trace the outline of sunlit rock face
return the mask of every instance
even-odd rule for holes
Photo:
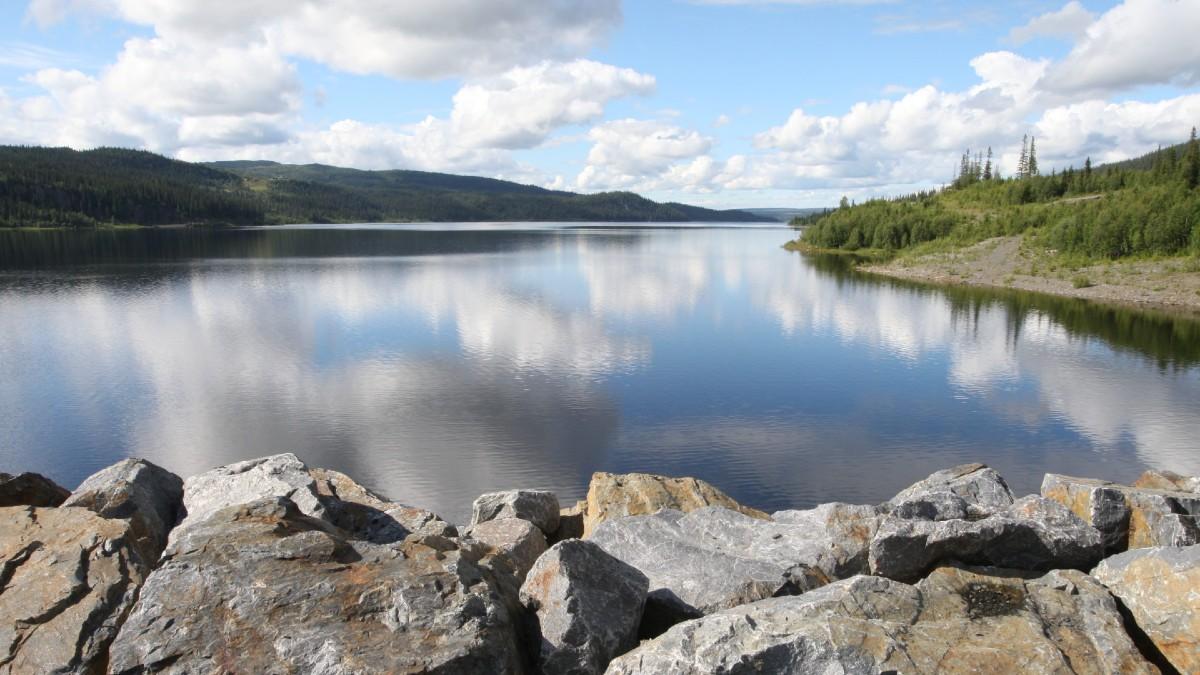
[[[609,674],[735,672],[749,663],[759,672],[843,672],[866,673],[913,672],[1033,672],[1154,673],[1158,671],[1144,659],[1123,629],[1121,616],[1110,594],[1098,583],[1080,572],[1054,572],[1038,577],[991,569],[940,568],[914,586],[878,577],[857,576],[798,596],[768,599],[726,610],[679,625],[611,663]]]
[[[1048,474],[1043,481],[1042,495],[1068,507],[1078,516],[1101,532],[1107,549],[1113,551],[1160,546],[1188,546],[1200,543],[1200,529],[1197,525],[1197,518],[1200,514],[1200,493],[1169,489],[1124,486],[1106,481]],[[1190,486],[1187,479],[1180,477],[1178,483]]]

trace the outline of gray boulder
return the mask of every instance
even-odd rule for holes
[[[553,492],[536,490],[512,490],[481,495],[473,502],[471,525],[503,518],[516,518],[532,522],[548,536],[554,534],[559,527],[560,513],[559,501]]]
[[[272,497],[284,497],[296,505],[303,514],[318,518],[326,517],[325,505],[318,492],[317,485],[307,466],[291,452],[277,455],[230,464],[187,478],[184,484],[184,497],[185,517],[177,528],[182,531],[192,524],[204,521],[215,513],[227,507],[245,504]]]
[[[1143,548],[1116,555],[1105,560],[1092,572],[1093,576],[1106,586],[1129,611],[1137,625],[1168,662],[1181,673],[1200,673],[1200,546]]]
[[[463,531],[464,536],[474,539],[490,547],[510,560],[514,569],[515,583],[519,586],[535,563],[548,547],[546,539],[542,531],[529,521],[513,518],[505,518],[484,522],[470,527]]]
[[[1014,501],[1013,494],[999,473],[983,464],[966,464],[937,472],[905,489],[884,505],[885,509],[900,518],[932,520],[976,519],[986,517],[1007,509]]]
[[[902,581],[914,581],[941,561],[957,561],[1027,570],[1045,570],[1059,568],[1088,569],[1102,557],[1103,545],[1099,531],[1085,523],[1059,503],[1036,496],[1028,496],[1016,502],[1007,509],[980,520],[910,520],[892,516],[883,522],[871,543],[869,556],[871,573]]]
[[[324,519],[345,531],[350,538],[384,544],[402,541],[409,537],[457,537],[458,533],[455,527],[432,512],[393,502],[369,490],[344,474],[333,470],[315,468],[308,471],[314,481],[316,493],[324,508]]]
[[[342,530],[306,515],[288,498],[276,497],[218,510],[205,519],[176,532],[159,568],[148,578],[136,606],[111,648],[111,673],[283,672],[358,673],[521,673],[516,622],[475,560],[450,540],[427,537],[421,542],[413,538],[388,546],[346,539]]]
[[[1111,596],[1096,582],[1078,571],[1052,572],[1040,578],[1029,578],[1007,571],[942,568],[914,587],[880,577],[857,576],[799,596],[769,599],[733,608],[680,625],[613,661],[607,672],[613,675],[751,673],[1017,673],[1155,673],[1123,630],[1122,619]]]
[[[104,671],[110,645],[133,604],[149,566],[133,545],[134,538],[129,521],[106,519],[84,509],[5,507],[0,510],[0,673],[99,673]]]
[[[1200,494],[1185,491],[1125,486],[1105,481],[1052,474],[1046,474],[1042,485],[1041,494],[1066,506],[1082,519],[1102,532],[1107,551],[1112,551],[1161,546],[1188,546],[1200,543],[1200,529],[1197,525],[1197,518],[1200,514]],[[1164,483],[1143,477],[1143,482],[1154,484]]]
[[[612,659],[637,645],[637,637],[648,588],[648,579],[639,571],[609,555],[593,543],[576,538],[558,543],[538,559],[520,590],[520,599],[535,619],[532,635],[538,647],[538,664],[541,672],[551,675],[563,673],[602,674]]]
[[[668,509],[649,516],[626,517],[602,522],[589,539],[616,557],[640,570],[651,582],[642,635],[654,635],[680,621],[773,596],[800,593],[823,585],[840,574],[862,572],[867,542],[878,518],[871,507],[830,506],[807,512],[787,512],[780,515],[788,523],[762,520],[721,507],[704,507],[686,514]]]
[[[50,507],[57,507],[70,495],[69,491],[43,476],[35,473],[23,473],[16,475],[0,472],[0,507],[21,506]]]
[[[168,534],[182,515],[183,481],[173,473],[141,459],[126,459],[89,477],[72,493],[62,506],[86,508],[105,518],[129,520],[135,541],[144,559],[152,563],[158,559],[168,540]]]

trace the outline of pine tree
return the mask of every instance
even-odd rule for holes
[[[987,150],[986,163],[984,167],[982,179],[986,181],[989,181],[993,179],[993,152],[991,147],[989,146]]]
[[[1018,163],[1017,174],[1017,178],[1020,179],[1027,177],[1028,173],[1029,157],[1029,152],[1028,135],[1024,135],[1022,143],[1022,147]]]
[[[1031,177],[1039,175],[1038,161],[1036,155],[1036,136],[1030,139],[1026,168],[1027,176]]]

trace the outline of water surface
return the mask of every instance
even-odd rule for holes
[[[839,260],[805,258],[779,248],[793,233],[781,227],[418,226],[0,233],[0,471],[39,471],[68,486],[126,455],[145,457],[185,476],[240,459],[292,450],[313,465],[337,468],[397,500],[461,520],[479,492],[516,487],[550,487],[566,501],[581,498],[592,471],[644,471],[706,478],[744,502],[770,510],[833,501],[878,502],[938,468],[979,460],[999,468],[1018,493],[1035,492],[1046,471],[1130,481],[1148,466],[1200,474],[1200,327],[1193,319],[1142,313],[1026,294],[928,288],[856,275]]]

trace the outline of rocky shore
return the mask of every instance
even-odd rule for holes
[[[1150,471],[1132,486],[1047,474],[1040,494],[1017,498],[997,471],[976,463],[939,471],[880,505],[829,504],[769,514],[741,505],[703,480],[595,473],[585,500],[565,508],[550,491],[520,490],[482,495],[473,504],[471,523],[456,526],[427,511],[387,500],[338,472],[311,467],[288,453],[222,467],[185,479],[135,458],[102,470],[71,493],[39,475],[0,476],[0,673],[1009,673],[1200,673],[1200,479]]]

